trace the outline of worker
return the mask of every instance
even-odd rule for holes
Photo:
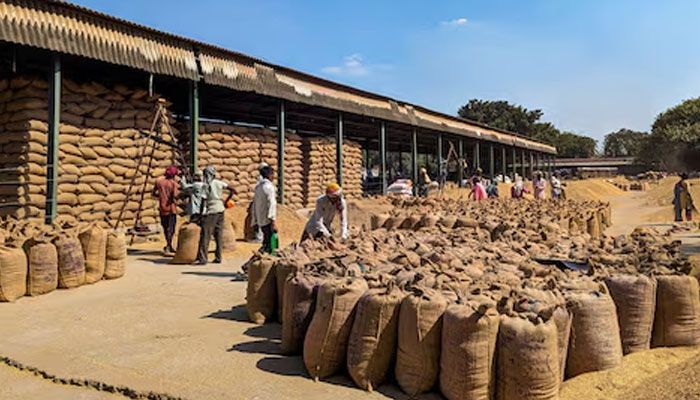
[[[546,180],[543,177],[542,172],[536,172],[533,180],[533,184],[534,198],[537,199],[545,199]]]
[[[224,182],[216,178],[216,172],[214,167],[210,165],[205,168],[203,175],[204,183],[204,195],[200,208],[202,230],[201,228],[198,255],[196,265],[206,265],[208,261],[208,251],[212,234],[214,235],[216,246],[214,263],[222,263],[222,234],[224,219],[225,204],[229,202],[233,195],[233,189]],[[228,189],[229,194],[226,200],[222,200],[223,192]]]
[[[262,243],[264,238],[262,230],[260,225],[257,226],[257,229],[255,229],[255,224],[254,227],[255,240],[256,242],[260,242]],[[265,162],[261,162],[258,168],[259,175],[256,183],[260,183],[264,179],[262,174],[262,170],[270,165]],[[251,218],[254,211],[251,210]]]
[[[193,178],[193,182],[188,183],[185,177],[182,177],[180,187],[181,191],[189,196],[188,206],[186,210],[191,223],[200,224],[200,212],[202,199],[204,196],[204,190],[203,175],[202,171],[195,171]]]
[[[316,207],[314,211],[306,225],[301,241],[311,238],[332,237],[332,223],[336,215],[339,214],[341,231],[341,239],[344,240],[348,238],[347,205],[342,193],[342,188],[336,183],[330,183],[327,186],[325,195],[320,196],[316,202]]]
[[[476,177],[472,180],[473,184],[472,188],[468,196],[476,201],[480,201],[487,198],[487,194],[480,177]]]
[[[275,186],[272,182],[274,171],[270,166],[263,166],[260,170],[261,178],[258,182],[255,188],[252,204],[252,222],[254,231],[261,230],[263,234],[262,246],[260,250],[261,253],[272,253],[272,249],[271,242],[272,234],[277,232],[276,221],[276,191]]]
[[[477,168],[475,171],[474,175],[469,179],[470,186],[472,186],[473,187],[476,183],[476,179],[482,180],[483,171],[481,168]]]
[[[498,180],[489,180],[486,189],[486,193],[489,199],[490,198],[499,198]]]
[[[695,208],[690,189],[689,184],[687,181],[688,177],[688,173],[682,173],[679,175],[680,179],[674,186],[674,197],[673,202],[675,214],[675,221],[679,222],[683,222],[683,214],[685,211],[685,217],[687,221],[692,221],[692,212]]]
[[[162,251],[166,254],[175,252],[172,243],[176,225],[177,211],[177,205],[175,200],[178,196],[178,186],[176,179],[180,172],[176,166],[172,165],[166,169],[164,176],[157,179],[154,188],[154,195],[158,198],[159,204],[159,211],[161,224],[165,238],[166,245]]]
[[[511,188],[511,197],[515,199],[520,199],[524,198],[524,195],[530,193],[530,192],[524,185],[522,177],[516,175],[515,182]]]
[[[561,199],[563,194],[562,184],[560,178],[560,173],[556,173],[551,176],[550,182],[551,188],[551,197],[554,199]]]

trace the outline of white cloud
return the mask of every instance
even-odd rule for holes
[[[440,26],[454,28],[465,25],[469,22],[466,18],[458,18],[450,20],[440,22]]]
[[[377,65],[365,64],[363,54],[355,53],[351,55],[344,57],[343,63],[340,65],[328,66],[321,69],[324,74],[339,76],[358,77],[370,75],[372,73],[378,71],[383,71],[391,69],[392,67],[388,65],[376,64]]]

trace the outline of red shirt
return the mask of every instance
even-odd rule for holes
[[[174,179],[168,179],[164,177],[160,177],[156,182],[156,191],[159,201],[159,210],[161,216],[165,216],[177,213],[177,206],[175,200],[178,195],[178,186]]]

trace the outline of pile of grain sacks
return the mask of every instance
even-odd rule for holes
[[[303,141],[302,148],[304,155],[303,169],[306,180],[304,187],[304,198],[306,207],[314,207],[317,198],[324,193],[327,183],[337,182],[336,147],[334,138],[308,138]],[[362,179],[361,175],[362,161],[361,146],[353,141],[345,140],[343,144],[343,190],[347,198],[356,198],[362,195]]]
[[[306,369],[313,378],[324,379],[347,369],[356,386],[372,391],[393,375],[403,391],[412,397],[437,389],[447,398],[554,399],[563,380],[583,373],[619,367],[623,355],[660,346],[690,346],[700,344],[700,299],[697,279],[687,275],[691,266],[680,254],[680,244],[650,229],[638,229],[628,237],[592,237],[589,233],[560,222],[577,213],[598,214],[601,204],[561,202],[557,208],[571,208],[571,212],[554,212],[554,204],[534,200],[512,201],[510,209],[498,201],[480,202],[478,208],[488,219],[459,216],[434,205],[435,223],[417,229],[394,231],[381,228],[366,232],[355,231],[347,242],[309,241],[282,251],[279,258],[258,255],[250,260],[247,305],[251,322],[262,323],[275,317],[282,322],[282,350],[289,354],[302,353]],[[447,203],[447,208],[468,210],[477,203]],[[559,260],[559,266],[549,265],[540,259]],[[561,261],[576,261],[572,268],[565,268]],[[426,216],[425,204],[421,203],[417,213]]]
[[[126,273],[126,240],[123,233],[103,229],[95,224],[85,224],[75,227],[65,218],[60,218],[61,223],[50,226],[33,223],[27,220],[18,221],[13,219],[4,220],[0,228],[0,302],[13,301],[23,296],[36,296],[48,293],[58,288],[68,289],[94,283],[104,279],[118,279]]]

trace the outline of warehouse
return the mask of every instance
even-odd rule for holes
[[[193,168],[213,164],[236,189],[235,202],[250,200],[257,165],[263,160],[277,167],[279,200],[292,208],[305,208],[319,195],[324,181],[339,180],[350,197],[361,197],[364,191],[383,192],[395,176],[415,177],[421,165],[437,174],[439,156],[445,158],[454,151],[470,168],[481,167],[488,175],[519,173],[528,177],[536,169],[551,169],[556,149],[548,145],[391,98],[349,87],[224,49],[157,31],[60,1],[0,0],[0,144],[3,150],[0,161],[0,214],[51,221],[58,215],[81,221],[115,222],[119,215],[127,226],[137,222],[154,223],[157,216],[148,176],[160,175],[171,162]],[[363,169],[374,168],[378,170],[377,186],[363,185]],[[169,123],[154,127],[153,121],[161,105]],[[450,178],[462,182],[463,168],[451,168]]]

